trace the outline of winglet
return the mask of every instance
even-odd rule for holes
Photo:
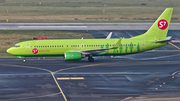
[[[112,49],[117,49],[119,46],[122,40],[122,37],[121,37]]]
[[[106,39],[110,39],[112,35],[112,32],[110,32],[108,36],[107,35]]]

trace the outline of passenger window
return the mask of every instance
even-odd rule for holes
[[[19,45],[15,45],[12,47],[16,47],[17,48],[21,46]]]

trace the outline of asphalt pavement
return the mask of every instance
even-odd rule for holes
[[[21,59],[0,59],[0,101],[67,101],[132,101],[153,101],[151,100],[175,101],[179,100],[180,88],[179,84],[180,76],[180,47],[179,43],[170,43],[169,44],[160,48],[141,53],[128,55],[118,56],[105,56],[95,57],[95,62],[88,62],[86,57],[79,61],[66,61],[61,58],[27,58],[27,62],[23,63]],[[142,34],[147,30],[90,30],[75,30],[81,32],[85,32],[91,34],[97,38],[106,38],[109,32],[113,32],[112,38],[116,38],[123,37],[128,38]],[[170,30],[167,36],[171,36],[174,38],[180,38],[180,34],[179,30]]]

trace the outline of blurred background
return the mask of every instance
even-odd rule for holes
[[[156,19],[162,12],[165,8],[169,7],[173,7],[174,9],[172,20],[174,22],[180,21],[180,1],[178,0],[0,0],[0,22],[7,22],[7,18],[9,23],[10,22],[43,22],[150,22],[156,20]]]

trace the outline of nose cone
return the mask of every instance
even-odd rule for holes
[[[13,54],[13,48],[10,48],[6,50],[7,53],[12,54]]]

